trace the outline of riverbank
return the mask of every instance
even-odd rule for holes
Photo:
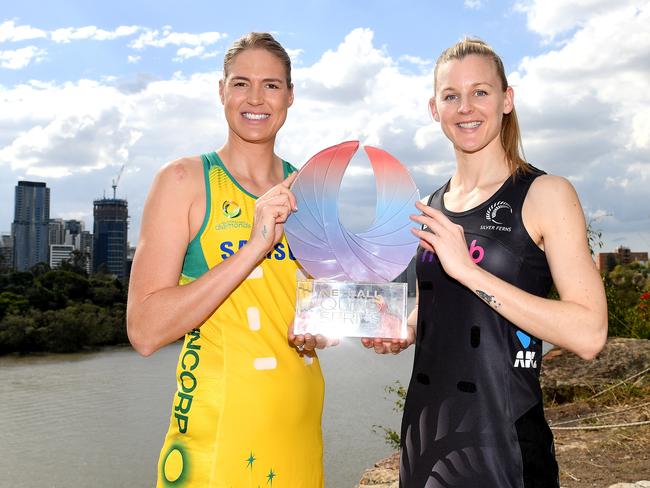
[[[562,488],[602,487],[617,488],[650,488],[650,400],[650,340],[610,338],[603,350],[594,361],[587,362],[562,349],[554,349],[544,357],[542,369],[542,386],[545,396],[545,408],[547,419],[554,432],[557,458],[560,469],[560,479]],[[395,453],[364,472],[357,488],[398,488],[399,454]]]

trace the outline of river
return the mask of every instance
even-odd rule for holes
[[[175,385],[175,369],[180,343],[165,348],[148,358],[141,357],[129,347],[113,348],[91,353],[0,358],[0,391],[3,405],[0,420],[0,485],[15,488],[60,488],[67,487],[118,488],[146,488],[155,486],[156,463],[168,422]],[[381,436],[372,432],[373,423],[399,428],[399,414],[392,411],[392,401],[385,399],[384,386],[399,380],[406,386],[410,374],[413,347],[398,356],[379,356],[363,348],[356,339],[346,339],[340,345],[323,351],[319,354],[326,383],[326,396],[323,420],[326,480],[326,488],[354,488],[365,468],[391,452]]]

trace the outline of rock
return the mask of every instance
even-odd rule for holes
[[[544,356],[540,380],[546,403],[550,401],[559,404],[570,402],[580,398],[587,398],[613,384],[642,371],[650,366],[650,341],[646,340],[623,338],[609,338],[604,348],[593,361],[585,361],[572,353],[562,349],[554,349]]]
[[[399,484],[399,451],[390,456],[375,463],[374,467],[366,470],[363,474],[357,488],[398,488]]]

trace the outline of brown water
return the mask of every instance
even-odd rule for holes
[[[0,358],[0,393],[2,400],[0,420],[0,486],[16,488],[76,487],[111,488],[142,488],[154,486],[158,453],[166,430],[175,385],[174,374],[179,344],[174,344],[144,359],[127,347],[110,349],[94,353]],[[399,415],[391,411],[392,403],[385,399],[384,386],[398,379],[407,384],[412,362],[412,348],[401,355],[380,357],[362,348],[357,340],[347,339],[341,345],[321,352],[321,362],[326,381],[326,401],[323,420],[325,451],[326,487],[331,488],[353,488],[358,481],[363,470],[390,451],[380,436],[371,432],[373,423],[399,427]]]

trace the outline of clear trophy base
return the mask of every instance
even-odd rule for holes
[[[386,338],[407,339],[407,284],[390,282],[386,283],[368,283],[319,280],[298,280],[297,285],[296,314],[294,321],[294,334],[320,334],[330,338],[353,337]]]

